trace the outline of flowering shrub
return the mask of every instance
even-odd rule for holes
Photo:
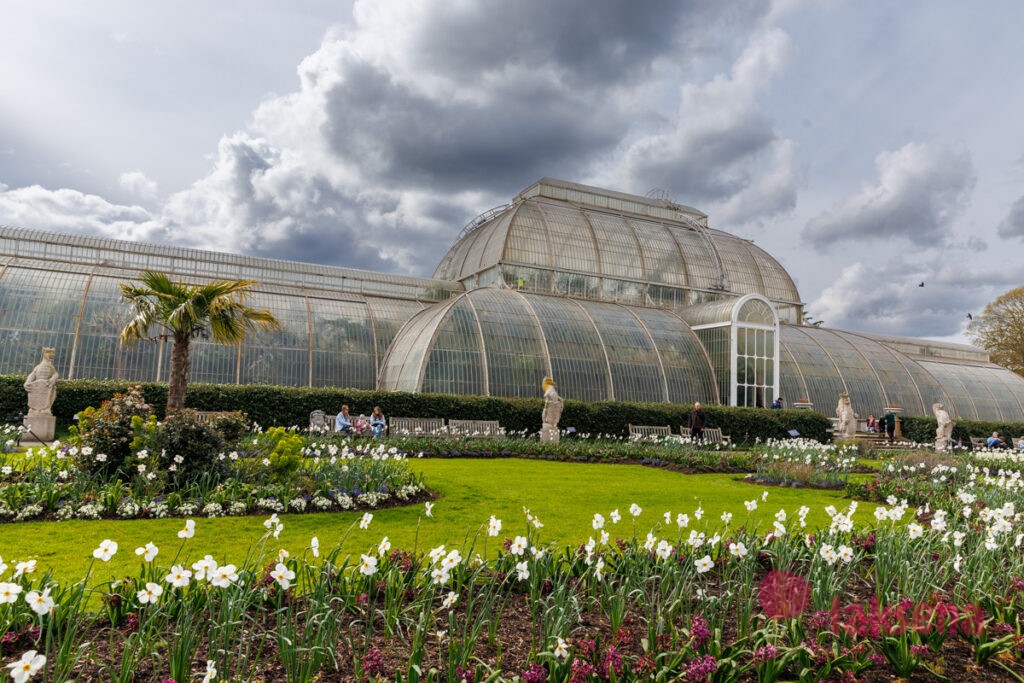
[[[134,437],[133,417],[145,421],[152,413],[152,407],[145,402],[138,387],[130,387],[126,392],[115,394],[112,398],[102,403],[99,409],[87,408],[77,414],[78,425],[71,432],[79,437],[82,448],[78,465],[82,469],[96,474],[105,479],[115,476],[124,479],[133,476],[134,464],[132,458],[131,443]]]
[[[156,437],[162,466],[166,468],[176,488],[196,481],[203,477],[208,477],[215,482],[220,480],[227,472],[224,462],[217,457],[224,449],[225,444],[221,433],[210,423],[200,420],[196,411],[189,409],[182,409],[171,414],[160,424]]]

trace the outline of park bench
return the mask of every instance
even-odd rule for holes
[[[716,444],[728,447],[732,447],[732,440],[731,436],[723,435],[721,428],[714,428],[704,427],[702,435],[702,442],[708,444]],[[681,426],[681,433],[689,433],[684,431]]]
[[[657,436],[671,436],[672,433],[669,425],[637,425],[629,424],[628,429],[629,437],[633,439],[645,439]]]
[[[987,437],[970,437],[972,449],[986,448]]]
[[[448,432],[453,435],[457,436],[472,437],[488,437],[501,435],[505,432],[497,421],[479,420],[457,420],[453,419],[448,421]]]
[[[212,422],[221,417],[230,417],[241,416],[244,414],[240,411],[234,410],[232,411],[196,411],[197,420],[201,422],[208,423]]]
[[[397,436],[442,435],[446,433],[445,419],[441,418],[422,418],[394,417],[388,419],[388,430],[390,435]]]
[[[334,431],[334,416],[328,416],[324,411],[316,410],[310,413],[308,431],[311,433],[326,433]]]

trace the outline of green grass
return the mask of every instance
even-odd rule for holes
[[[479,532],[475,551],[495,553],[502,536],[524,535],[528,526],[521,508],[528,507],[544,524],[539,540],[560,545],[584,543],[593,534],[591,520],[596,511],[607,517],[617,507],[623,518],[619,524],[606,526],[612,536],[632,537],[634,526],[628,508],[635,502],[644,510],[636,520],[636,532],[641,538],[655,526],[654,534],[674,540],[678,532],[674,523],[667,528],[661,515],[667,511],[690,514],[700,505],[711,528],[719,528],[722,511],[733,512],[733,528],[748,520],[743,501],[758,498],[760,507],[750,516],[751,523],[770,529],[774,514],[783,507],[793,521],[801,504],[811,508],[807,531],[829,522],[823,508],[830,504],[842,510],[849,503],[839,492],[765,487],[743,483],[729,474],[688,475],[634,465],[583,464],[511,459],[490,460],[426,459],[410,461],[413,468],[423,474],[429,487],[440,493],[431,518],[425,518],[423,504],[377,511],[368,531],[355,527],[363,512],[280,516],[285,526],[279,540],[266,542],[267,562],[283,547],[294,555],[303,553],[314,535],[319,537],[322,552],[329,550],[345,539],[343,550],[354,553],[368,552],[388,535],[394,548],[423,551],[440,544],[466,547]],[[175,534],[183,525],[182,519],[157,520],[34,522],[3,525],[0,535],[0,555],[7,564],[36,557],[39,571],[51,571],[60,582],[81,578],[99,541],[109,538],[120,545],[117,555],[107,564],[96,562],[91,583],[137,573],[140,561],[133,550],[151,540],[161,549],[156,563],[167,567],[182,543]],[[196,516],[196,536],[185,542],[180,559],[189,562],[211,553],[218,562],[241,564],[266,532],[261,517],[207,519]],[[486,525],[491,514],[504,521],[499,538],[486,538]],[[871,521],[872,505],[863,503],[854,523]],[[768,502],[759,502],[763,490],[769,490]]]

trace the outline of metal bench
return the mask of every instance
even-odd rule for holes
[[[394,417],[388,419],[388,431],[391,436],[399,436],[442,435],[447,432],[444,418],[422,418]]]
[[[986,448],[987,437],[970,437],[971,444],[973,449]]]
[[[501,427],[498,421],[478,420],[454,420],[448,420],[448,431],[450,435],[469,437],[488,437],[501,435],[505,432]]]
[[[638,425],[628,424],[628,432],[630,438],[641,439],[658,436],[672,436],[671,427],[668,425]]]

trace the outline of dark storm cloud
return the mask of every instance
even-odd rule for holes
[[[1000,237],[1014,238],[1012,237],[1024,238],[1024,195],[1016,201],[1015,201],[1006,217],[1001,221],[998,227],[998,233]]]
[[[327,92],[325,133],[335,155],[360,162],[360,168],[370,181],[431,186],[441,189],[507,189],[544,175],[573,174],[595,156],[605,153],[617,143],[624,123],[621,113],[608,106],[590,108],[577,96],[543,82],[508,85],[487,94],[486,102],[445,103],[396,82],[386,73],[366,63],[348,61],[340,67],[342,81]]]
[[[587,89],[623,82],[637,82],[647,78],[654,61],[671,53],[683,59],[722,47],[722,26],[729,25],[740,34],[767,14],[769,3],[748,1],[729,3],[702,1],[651,0],[639,3],[629,0],[568,0],[556,3],[545,0],[493,1],[444,5],[443,10],[425,15],[409,46],[428,68],[470,80],[514,66],[534,70],[557,69],[565,86]]]
[[[810,221],[802,233],[803,238],[821,251],[840,241],[874,238],[890,240],[903,238],[927,248],[948,237],[954,220],[961,214],[969,201],[976,179],[969,152],[963,147],[952,148],[911,143],[894,152],[884,152],[875,157],[880,177],[878,183],[838,203],[835,207]]]

